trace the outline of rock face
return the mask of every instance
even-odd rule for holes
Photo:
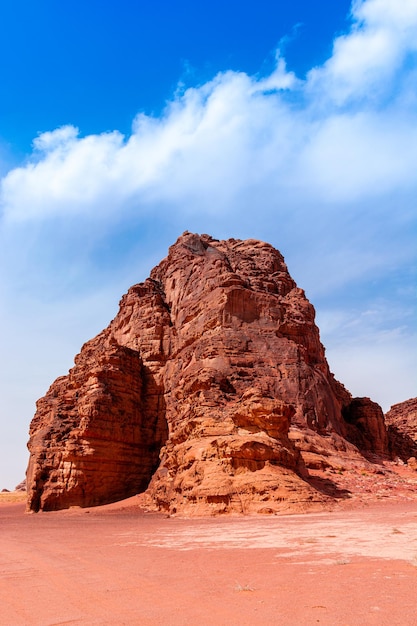
[[[152,271],[149,279],[131,288],[121,301],[118,315],[101,334],[84,345],[68,375],[57,379],[39,403],[30,430],[30,458],[27,475],[28,508],[32,510],[52,510],[75,505],[86,506],[113,501],[146,490],[147,500],[160,510],[189,514],[273,512],[293,502],[315,502],[327,498],[326,491],[309,479],[309,468],[330,465],[345,456],[359,457],[369,451],[388,455],[388,438],[381,409],[367,398],[355,399],[330,373],[314,320],[315,310],[290,276],[281,254],[270,245],[256,240],[219,240],[186,232],[170,249],[167,257]]]
[[[354,398],[349,404],[342,409],[342,414],[347,424],[347,437],[352,442],[362,451],[382,455],[386,454],[388,447],[388,437],[383,413],[380,406],[368,398]]]
[[[404,461],[408,461],[412,457],[417,457],[417,398],[413,398],[403,402],[393,405],[387,413],[385,417],[388,428],[389,443],[392,454],[399,457]]]

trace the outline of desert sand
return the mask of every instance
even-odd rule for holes
[[[413,626],[417,624],[417,504],[416,500],[363,504],[351,509],[337,508],[331,511],[295,515],[185,519],[144,512],[135,498],[117,504],[88,509],[75,508],[61,512],[24,514],[24,503],[9,498],[0,501],[0,624],[17,626],[30,625],[48,626],[64,624],[101,625],[216,625],[349,626]]]

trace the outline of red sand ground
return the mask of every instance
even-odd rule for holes
[[[107,625],[235,626],[259,625],[306,626],[406,626],[417,625],[417,501],[362,505],[355,509],[299,515],[264,517],[181,519],[140,512],[133,498],[124,503],[91,509],[24,515],[24,503],[0,503],[0,624],[8,626],[32,625],[49,626],[61,624]]]

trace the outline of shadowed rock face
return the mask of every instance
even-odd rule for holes
[[[362,451],[382,455],[386,454],[388,447],[388,438],[382,410],[380,406],[368,398],[355,398],[341,411],[347,425],[347,437],[352,442]]]
[[[29,510],[51,510],[76,505],[85,506],[113,501],[146,490],[150,502],[158,509],[189,514],[232,512],[273,512],[285,502],[312,502],[326,497],[309,483],[307,467],[332,454],[358,456],[360,448],[385,454],[389,451],[383,415],[378,406],[367,399],[352,400],[351,395],[330,373],[314,320],[314,309],[290,276],[281,254],[268,244],[253,240],[216,241],[209,236],[184,233],[146,281],[131,288],[121,301],[118,315],[101,334],[83,346],[68,376],[59,378],[39,402],[30,430],[30,459],[27,476]]]
[[[400,457],[403,461],[407,461],[412,457],[417,457],[417,398],[413,398],[403,402],[393,405],[387,413],[385,417],[388,428],[389,446],[394,456]]]

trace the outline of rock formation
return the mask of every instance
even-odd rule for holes
[[[39,403],[30,428],[30,459],[27,474],[28,506],[29,510],[51,510],[77,505],[86,506],[113,501],[145,490],[149,502],[159,510],[189,514],[275,512],[290,503],[323,501],[331,492],[310,479],[309,468],[340,466],[344,457],[361,458],[369,452],[388,455],[388,438],[381,409],[367,398],[353,399],[348,391],[331,375],[314,320],[315,310],[289,274],[282,255],[270,245],[256,240],[218,240],[185,232],[145,282],[132,287],[122,299],[117,316],[102,333],[84,345],[68,375],[57,379]]]
[[[342,409],[342,414],[347,425],[347,438],[357,446],[362,451],[382,455],[386,455],[388,448],[388,437],[383,413],[380,406],[368,398],[354,398],[349,404]]]
[[[393,405],[390,410],[386,413],[385,418],[388,429],[388,433],[390,449],[393,455],[398,457],[407,462],[412,458],[417,457],[417,397],[403,402]]]

